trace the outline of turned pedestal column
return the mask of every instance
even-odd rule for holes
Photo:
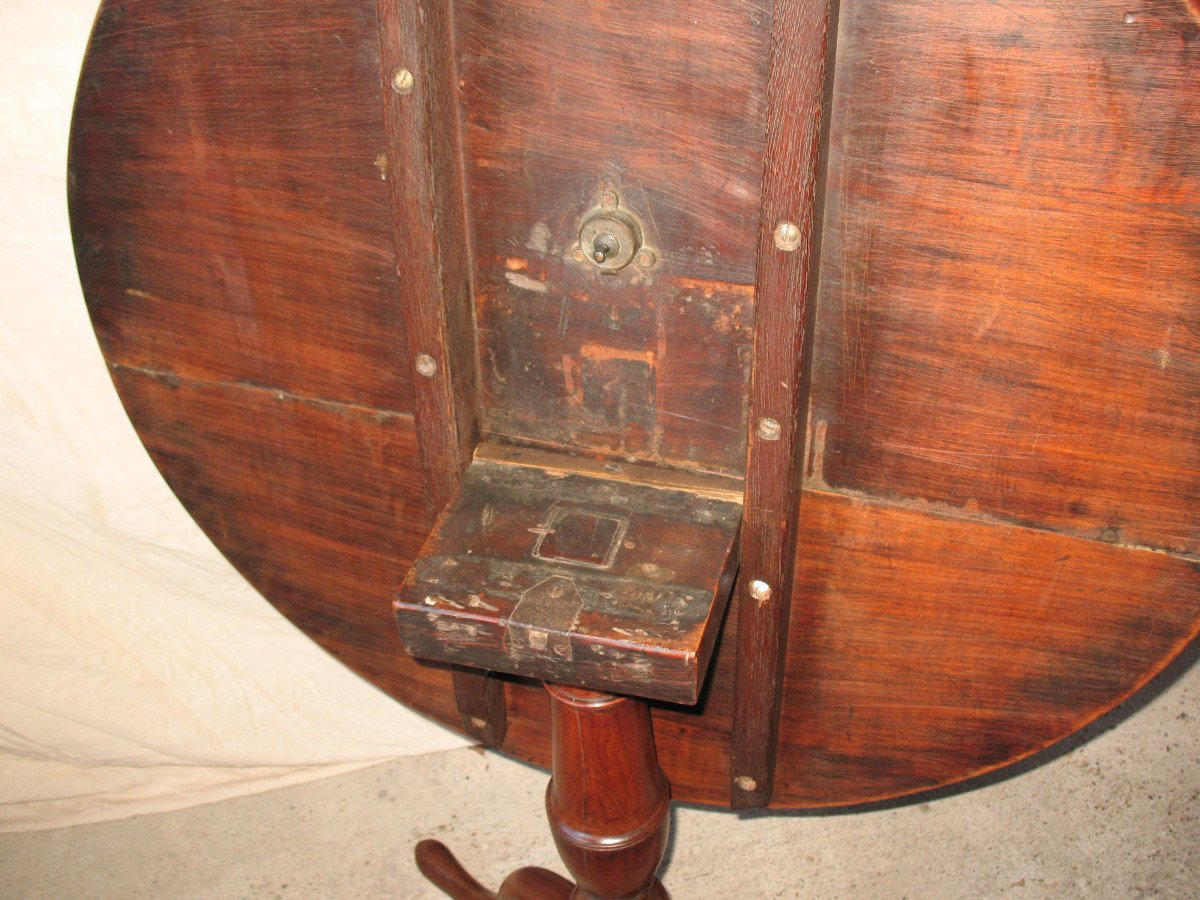
[[[505,900],[547,900],[571,897],[589,900],[628,900],[667,897],[655,876],[665,850],[669,829],[669,785],[657,762],[648,707],[643,701],[568,686],[546,685],[551,697],[551,717],[553,769],[545,803],[556,845],[576,885],[544,869],[520,869],[507,878],[497,894],[488,891],[467,874],[442,844],[427,840],[417,846],[416,857],[423,874],[456,900],[481,900],[498,897]]]

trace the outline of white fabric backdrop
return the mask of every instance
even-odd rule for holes
[[[118,402],[87,320],[73,261],[65,201],[66,148],[73,93],[97,0],[0,0],[0,231],[0,579],[0,830],[48,828],[176,808],[327,775],[396,756],[465,746],[463,740],[409,712],[340,666],[293,628],[236,574],[196,527],[152,466]]]

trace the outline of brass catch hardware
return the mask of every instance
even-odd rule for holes
[[[635,261],[641,268],[650,268],[658,261],[655,252],[644,245],[644,230],[638,218],[620,206],[620,198],[612,189],[601,190],[598,206],[588,211],[581,224],[578,244],[571,253],[577,261],[587,261],[604,272],[615,273]]]

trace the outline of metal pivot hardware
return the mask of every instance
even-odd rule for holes
[[[587,213],[580,227],[578,248],[575,254],[577,259],[587,261],[605,272],[617,272],[636,260],[640,266],[649,267],[656,261],[656,255],[643,244],[643,227],[636,217],[620,207],[620,199],[614,191],[606,189],[600,193],[600,205]]]

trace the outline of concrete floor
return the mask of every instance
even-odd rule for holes
[[[662,880],[677,899],[749,897],[955,898],[960,897],[1199,897],[1200,893],[1200,666],[1194,666],[1148,702],[1145,697],[1056,756],[1009,778],[921,803],[841,815],[736,815],[692,808],[675,809],[674,836]],[[173,813],[39,833],[0,835],[0,897],[15,898],[418,898],[441,896],[422,881],[411,860],[411,846],[421,837],[436,837],[449,844],[476,875],[493,887],[516,866],[548,863],[560,869],[542,814],[545,774],[494,754],[464,750],[396,761],[340,777]]]

